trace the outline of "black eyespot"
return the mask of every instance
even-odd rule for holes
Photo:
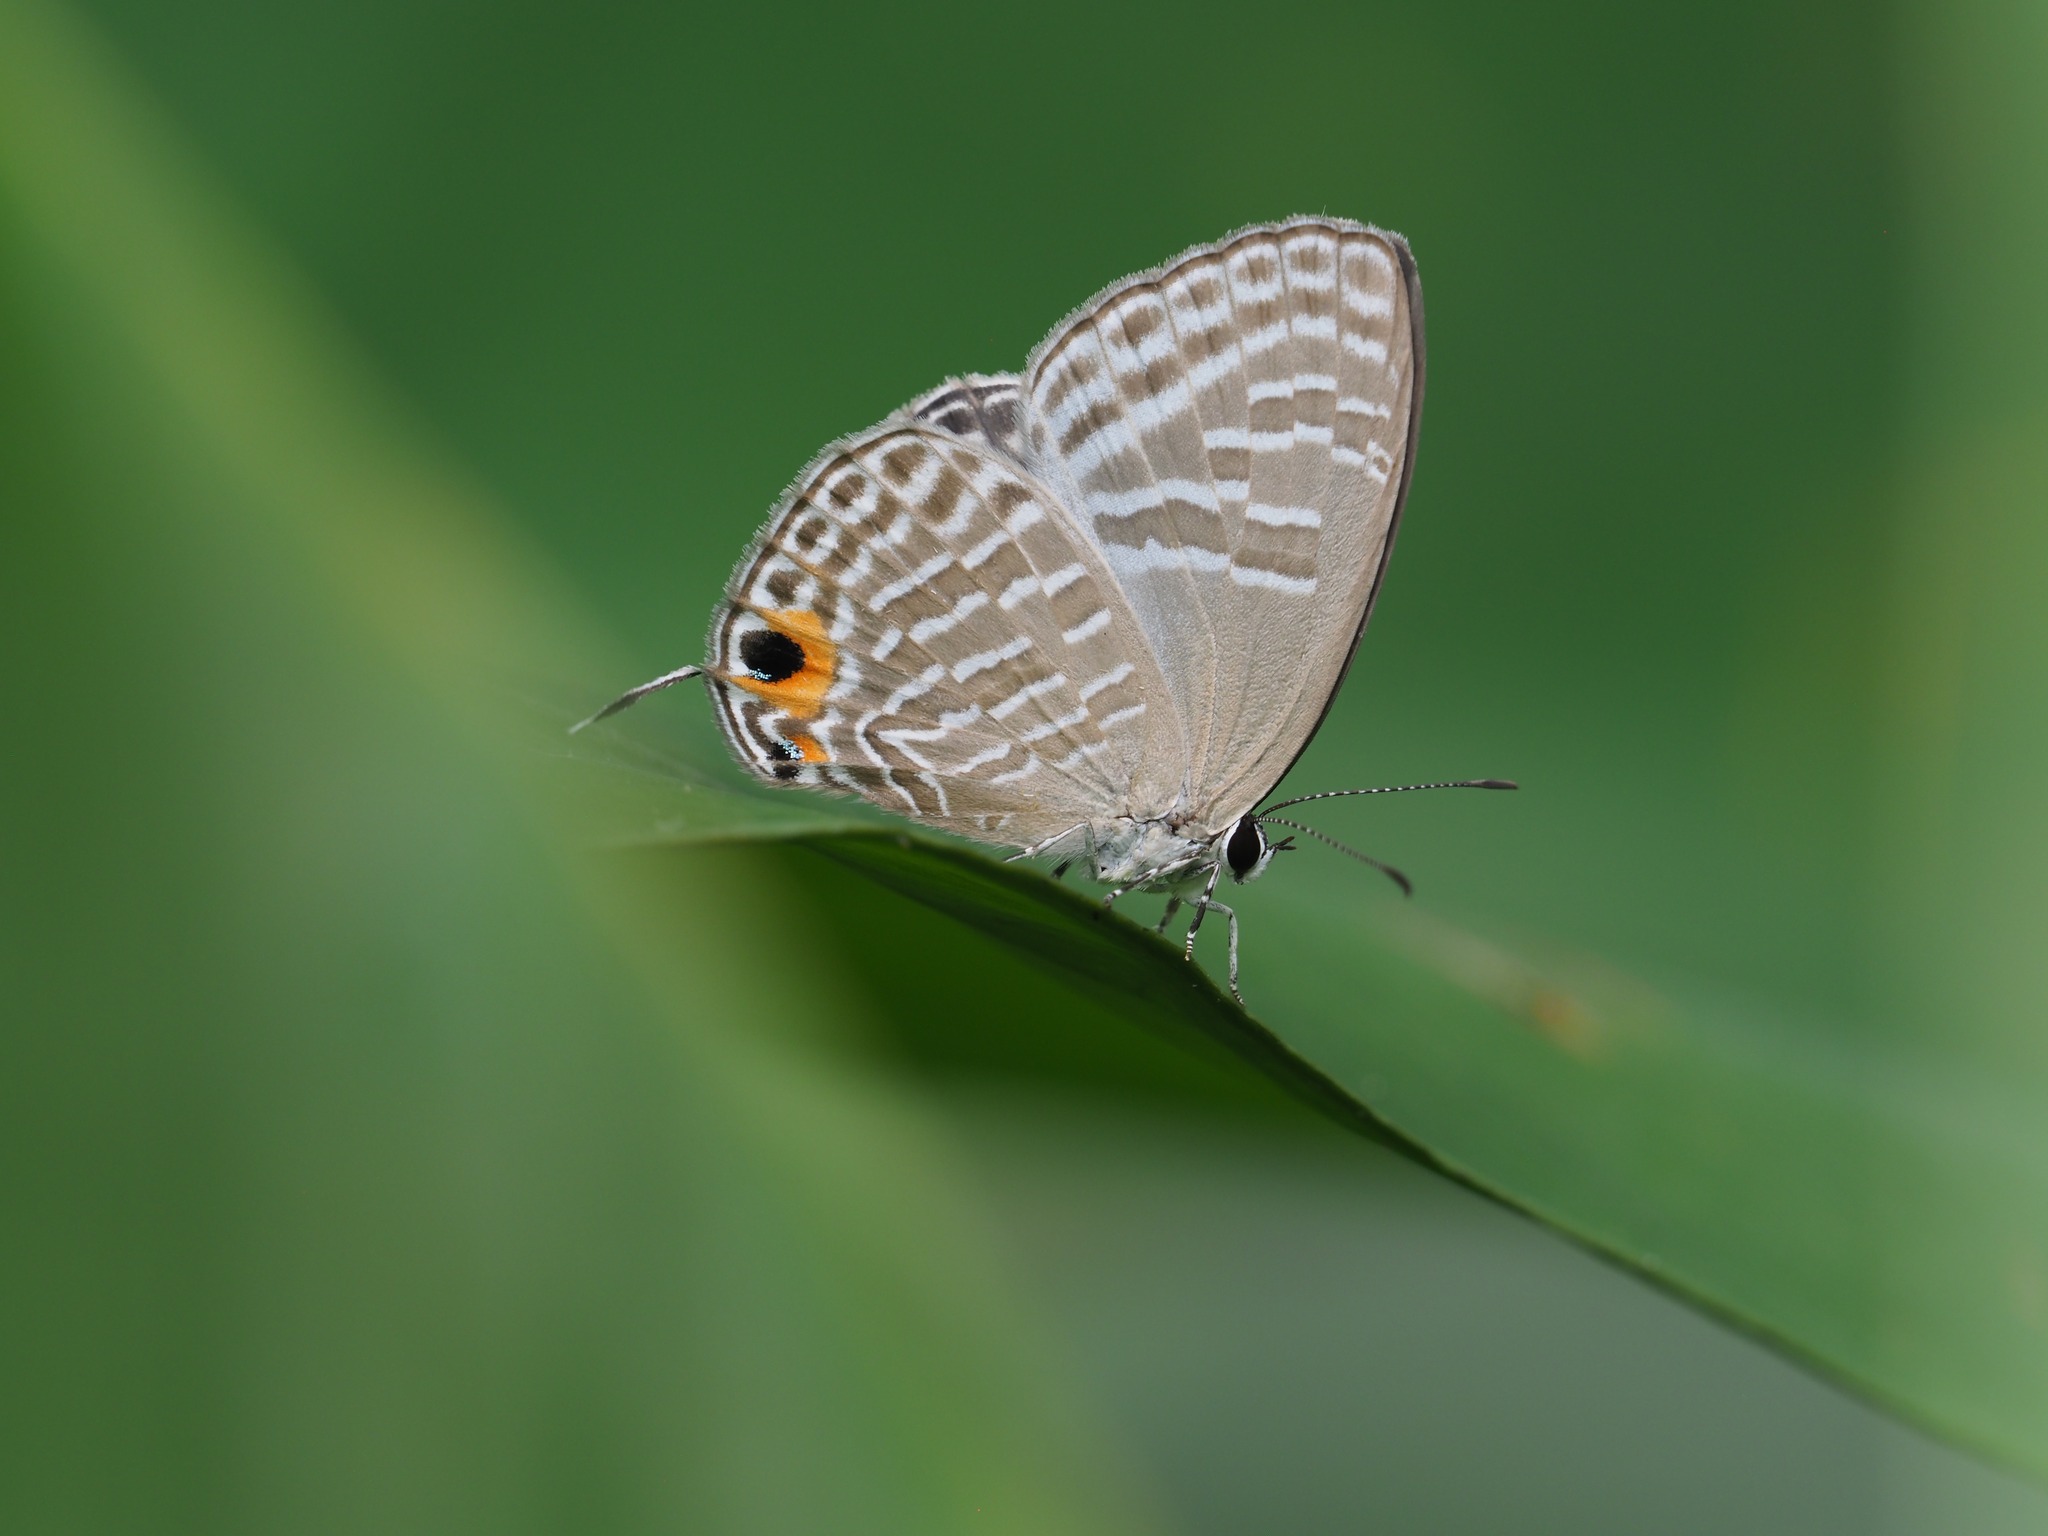
[[[1266,841],[1262,831],[1252,817],[1246,816],[1237,823],[1226,844],[1225,857],[1233,877],[1240,880],[1257,864],[1266,851]]]
[[[802,769],[803,753],[794,743],[779,738],[770,742],[771,750],[782,760],[772,765],[770,771],[776,779],[786,781],[794,779]]]
[[[769,629],[749,631],[740,641],[741,660],[754,678],[773,684],[785,680],[803,669],[806,659],[803,647],[795,640],[781,632]]]

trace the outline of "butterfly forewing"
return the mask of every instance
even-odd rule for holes
[[[1040,481],[978,440],[911,422],[895,422],[829,450],[795,486],[730,584],[710,642],[721,718],[734,751],[763,778],[852,791],[884,807],[993,841],[1028,843],[1101,815],[1161,813],[1178,787],[1184,750],[1156,663],[1105,562]]]
[[[1226,827],[1269,790],[1308,742],[1344,670],[1382,574],[1407,481],[1421,384],[1421,315],[1412,262],[1398,237],[1340,220],[1305,219],[1244,232],[1113,287],[1048,336],[1026,370],[1025,457],[1097,542],[1156,653],[1188,738],[1189,811],[1197,825]]]

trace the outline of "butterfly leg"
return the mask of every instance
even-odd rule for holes
[[[1007,857],[1003,862],[1019,862],[1033,858],[1050,851],[1063,842],[1086,830],[1087,823],[1078,824],[1041,840]]]
[[[1148,871],[1139,878],[1116,888],[1102,899],[1105,910],[1122,896],[1133,891],[1150,891],[1170,888],[1170,877],[1177,875],[1198,860],[1191,858]],[[1216,881],[1212,875],[1208,889],[1213,891]],[[1196,920],[1199,925],[1199,914]]]
[[[1234,909],[1224,903],[1211,901],[1209,907],[1224,914],[1228,921],[1229,928],[1228,951],[1228,982],[1230,990],[1242,1007],[1246,1004],[1238,986],[1238,957],[1239,921]]]
[[[1157,931],[1162,934],[1166,931],[1176,913],[1183,904],[1182,898],[1177,895],[1170,895],[1163,915],[1157,926]]]
[[[1213,894],[1221,874],[1223,865],[1220,860],[1212,870],[1209,880],[1195,903],[1195,914],[1186,935],[1184,947],[1184,958],[1192,964],[1196,937],[1207,913],[1213,903]]]

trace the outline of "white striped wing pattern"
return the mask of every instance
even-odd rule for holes
[[[1078,534],[1047,489],[1018,467],[939,428],[889,423],[831,450],[806,476],[735,577],[712,633],[714,686],[727,736],[741,758],[770,780],[849,790],[901,813],[990,841],[1029,843],[1095,815],[1139,814],[1162,797],[1147,786],[1147,765],[1179,763],[1178,727],[1154,659],[1098,551]]]
[[[1029,459],[1080,518],[1102,550],[1157,654],[1188,738],[1190,811],[1201,826],[1227,826],[1274,786],[1306,745],[1343,676],[1380,582],[1412,465],[1423,365],[1420,288],[1404,242],[1369,228],[1323,218],[1246,231],[1107,289],[1046,339],[1027,367]]]
[[[793,486],[734,575],[712,629],[710,676],[729,743],[762,778],[854,792],[882,806],[986,841],[1025,845],[1085,822],[1170,820],[1193,838],[1228,826],[1270,790],[1309,741],[1345,670],[1378,588],[1410,474],[1423,379],[1421,306],[1414,266],[1400,238],[1343,220],[1308,218],[1246,230],[1109,288],[1052,332],[1019,374],[951,379],[876,428],[830,447]]]

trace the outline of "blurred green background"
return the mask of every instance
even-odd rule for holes
[[[744,8],[365,0],[351,7],[97,0],[63,13],[14,3],[0,443],[8,679],[4,1098],[12,1203],[0,1516],[9,1530],[2018,1532],[2048,1529],[2048,1493],[1916,1434],[1529,1223],[1314,1121],[1253,1080],[1162,1045],[986,941],[800,847],[724,847],[587,862],[568,855],[463,699],[480,672],[407,661],[503,638],[502,676],[575,703],[696,656],[710,603],[765,508],[814,450],[952,372],[1013,368],[1056,317],[1110,279],[1247,221],[1326,210],[1404,231],[1428,294],[1431,387],[1411,511],[1383,603],[1339,707],[1291,783],[1302,789],[1475,774],[1520,778],[1521,797],[1424,797],[1332,810],[1324,824],[1413,873],[1430,910],[1759,1001],[1831,1046],[1939,1037],[2032,1106],[2043,1085],[2044,617],[2048,419],[2048,21],[2037,6],[1849,4]],[[68,259],[51,210],[95,191],[98,120],[164,158],[119,197],[196,184],[195,228],[223,229],[212,297],[275,303],[368,367],[336,388],[388,452],[444,463],[477,545],[565,619],[529,634],[450,577],[469,546],[427,549],[409,585],[313,525],[368,502],[402,532],[416,487],[335,470],[292,435],[328,401],[209,395],[211,360],[268,346],[177,315],[181,257],[115,231]],[[1364,873],[1313,855],[1284,870],[1298,902],[1361,904]],[[1263,888],[1245,893],[1247,991],[1257,1000]],[[235,265],[268,241],[300,276]]]

